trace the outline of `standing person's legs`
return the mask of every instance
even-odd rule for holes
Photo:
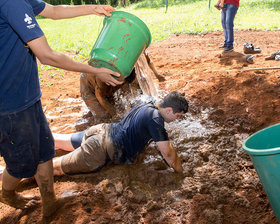
[[[226,44],[228,46],[233,46],[234,38],[234,19],[237,12],[238,8],[237,6],[231,4],[227,4],[229,5],[226,5],[225,28],[226,26],[226,37],[227,35]]]
[[[52,160],[49,160],[49,161],[42,163],[39,164],[38,167],[35,177],[37,183],[39,187],[40,192],[42,199],[43,217],[47,217],[51,215],[56,211],[58,207],[60,207],[62,203],[62,199],[56,198],[53,182],[54,182],[53,175],[53,165]]]
[[[224,43],[226,46],[226,44],[228,37],[226,27],[226,19],[227,11],[226,9],[227,5],[223,6],[226,8],[222,10],[221,11],[221,21],[223,29],[224,35]]]
[[[46,119],[42,109],[41,102],[39,101],[32,106],[21,112],[11,114],[6,116],[2,116],[0,120],[5,118],[5,122],[0,122],[0,134],[0,151],[6,162],[6,169],[3,174],[2,189],[2,194],[1,201],[14,207],[18,207],[14,201],[20,202],[21,208],[25,207],[25,198],[20,197],[15,191],[18,184],[22,178],[27,178],[35,176],[37,183],[38,183],[43,203],[43,215],[48,216],[52,214],[59,205],[61,205],[62,200],[56,199],[53,186],[53,176],[52,159],[55,155],[54,148],[54,141]],[[8,201],[7,198],[11,198]],[[52,208],[48,205],[52,205]]]
[[[42,198],[43,216],[46,217],[50,216],[60,207],[75,196],[74,194],[67,197],[56,197],[54,189],[53,166],[52,158],[55,156],[54,147],[54,140],[52,134],[45,116],[40,105],[39,111],[40,121],[40,141],[39,145],[40,151],[40,158],[39,162],[35,176],[36,181],[39,187],[40,193]]]
[[[38,204],[38,203],[31,199],[40,199],[34,196],[23,196],[19,194],[15,191],[18,185],[21,180],[21,178],[16,178],[12,176],[8,173],[6,169],[4,169],[2,179],[2,192],[0,196],[0,200],[1,202],[9,205],[15,208],[23,209]]]
[[[53,163],[52,160],[43,163],[39,163],[37,171],[35,175],[35,178],[40,190],[40,192],[42,199],[43,217],[48,217],[52,215],[56,210],[71,199],[76,195],[75,193],[71,195],[64,197],[56,197],[54,189],[53,167]]]
[[[0,116],[0,153],[4,158],[6,165],[6,167],[3,173],[1,198],[1,202],[5,203],[13,207],[20,208],[25,208],[28,202],[27,198],[19,195],[16,191],[17,186],[22,178],[34,177],[39,159],[39,153],[38,148],[39,138],[35,136],[39,131],[38,112],[39,103],[36,103],[23,111],[6,115]]]

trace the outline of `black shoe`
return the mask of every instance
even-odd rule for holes
[[[224,43],[223,45],[219,46],[219,48],[226,48],[228,46]]]
[[[224,52],[229,52],[233,51],[233,46],[227,46],[224,50]]]

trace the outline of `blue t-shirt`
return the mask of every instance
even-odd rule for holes
[[[146,145],[152,140],[156,142],[169,140],[168,135],[164,127],[164,120],[158,109],[151,102],[147,103],[142,102],[133,107],[129,113],[125,117],[121,122],[117,123],[112,123],[110,127],[110,136],[114,145],[115,150],[113,159],[114,163],[131,163],[136,159],[137,153],[142,153]]]
[[[29,41],[44,35],[37,22],[35,16],[42,12],[45,7],[45,3],[40,0],[0,0],[0,115],[4,115],[24,110],[39,100],[41,96],[41,92],[39,82],[37,65],[35,56],[25,43]]]

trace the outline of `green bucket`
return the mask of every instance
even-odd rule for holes
[[[243,149],[249,154],[253,162],[255,168],[261,181],[263,187],[266,193],[272,208],[279,223],[280,221],[280,123],[259,131],[250,136],[242,145]]]
[[[94,67],[105,67],[117,72],[121,74],[120,81],[129,76],[138,58],[143,51],[150,45],[151,41],[151,34],[148,28],[144,22],[137,17],[129,13],[121,11],[113,11],[111,17],[105,17],[103,23],[103,27],[91,51],[90,56],[89,64]]]

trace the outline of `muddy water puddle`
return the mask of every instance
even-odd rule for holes
[[[122,222],[127,223],[220,223],[255,223],[255,220],[259,220],[257,223],[265,223],[260,220],[267,219],[266,215],[270,210],[268,202],[263,192],[262,187],[248,155],[243,151],[241,144],[249,135],[244,133],[238,134],[228,128],[218,126],[208,118],[208,114],[212,109],[208,109],[195,114],[188,113],[183,120],[174,122],[166,125],[170,138],[183,163],[184,171],[183,175],[174,173],[163,161],[154,143],[149,146],[142,157],[133,164],[106,167],[92,179],[99,177],[102,183],[106,182],[103,190],[110,188],[110,193],[104,194],[105,200],[122,207]],[[112,217],[111,223],[118,223]],[[263,214],[256,217],[255,213]]]
[[[256,219],[261,220],[266,218],[264,214],[257,218],[252,213],[262,213],[264,208],[269,209],[269,204],[263,192],[261,184],[249,157],[243,150],[241,146],[242,142],[249,136],[245,133],[238,133],[228,128],[218,126],[208,118],[208,112],[213,109],[209,109],[196,114],[187,114],[183,120],[174,122],[166,125],[171,140],[183,163],[184,171],[183,175],[177,174],[163,162],[156,148],[155,143],[150,145],[144,155],[143,159],[132,165],[125,170],[125,177],[121,178],[123,183],[127,183],[125,187],[130,193],[129,198],[123,196],[124,201],[130,200],[138,202],[143,212],[136,212],[139,217],[147,223],[254,223]],[[128,223],[132,223],[131,216],[126,216]],[[114,182],[114,178],[109,177],[110,181]],[[277,223],[273,221],[270,223]]]
[[[182,120],[166,124],[170,139],[182,162],[184,170],[183,174],[177,174],[164,163],[154,143],[150,145],[134,164],[124,165],[109,165],[96,174],[82,175],[92,186],[93,191],[90,196],[91,200],[96,200],[97,195],[102,195],[102,202],[94,201],[100,208],[106,200],[112,205],[121,206],[121,211],[110,211],[109,223],[118,223],[118,217],[125,223],[245,223],[239,220],[247,219],[247,223],[255,223],[255,219],[262,223],[266,222],[259,221],[267,219],[266,214],[271,211],[260,182],[249,157],[241,147],[242,142],[249,136],[245,133],[237,133],[232,129],[219,126],[211,121],[208,116],[214,109],[209,108],[195,113],[187,113]],[[140,99],[148,102],[152,98],[134,93],[124,95],[120,92],[115,95],[120,118]],[[77,113],[82,115],[74,124],[66,123],[58,129],[53,125],[52,130],[62,131],[82,123],[87,124],[88,118],[81,117],[86,111],[81,102],[77,101],[71,105],[79,109]],[[109,212],[107,206],[103,212]],[[231,222],[232,218],[238,222]],[[253,214],[262,214],[257,217]],[[74,178],[75,182],[80,176]],[[159,97],[164,94],[159,92]]]

